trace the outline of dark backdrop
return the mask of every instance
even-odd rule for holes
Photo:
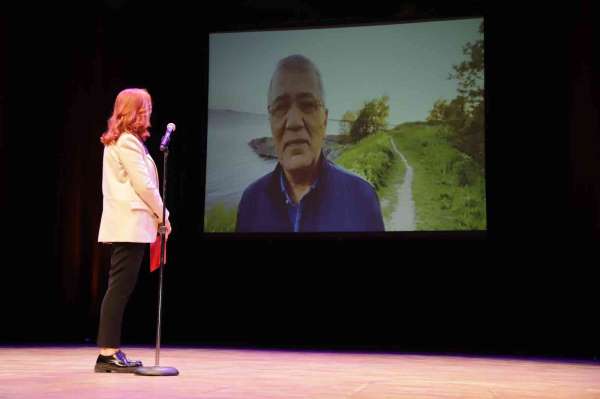
[[[472,353],[525,354],[593,358],[600,354],[596,247],[600,231],[598,114],[599,72],[593,22],[596,10],[589,0],[541,7],[514,5],[512,9],[489,7],[478,1],[444,2],[345,3],[339,4],[297,0],[283,4],[264,0],[224,1],[200,7],[153,4],[132,0],[108,0],[83,6],[40,6],[29,4],[0,16],[1,64],[0,99],[3,236],[2,320],[0,342],[94,342],[99,306],[105,288],[108,251],[96,242],[101,210],[101,135],[117,92],[126,87],[146,87],[154,99],[153,131],[149,147],[160,168],[161,156],[156,147],[167,122],[174,121],[178,127],[170,146],[168,203],[174,227],[166,275],[163,344],[325,348]],[[219,238],[201,235],[207,89],[208,31],[381,22],[480,15],[486,16],[487,165],[489,228],[487,235],[403,234],[388,236]],[[144,270],[127,312],[124,343],[154,343],[157,275]]]

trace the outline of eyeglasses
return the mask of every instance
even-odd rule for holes
[[[284,97],[274,101],[268,108],[269,114],[274,118],[282,118],[286,116],[291,108],[294,102],[290,97]],[[309,115],[315,114],[321,106],[325,106],[322,102],[311,96],[298,98],[295,102],[302,113]]]

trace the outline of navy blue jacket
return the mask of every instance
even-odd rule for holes
[[[299,232],[344,232],[385,231],[378,197],[373,187],[363,179],[344,170],[321,155],[318,180],[318,184],[302,198],[302,209],[299,227]],[[293,226],[288,213],[285,193],[282,189],[280,180],[282,171],[279,163],[275,170],[254,182],[244,191],[238,207],[236,232],[293,232]]]

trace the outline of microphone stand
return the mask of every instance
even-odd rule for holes
[[[159,366],[160,351],[161,331],[162,297],[163,287],[163,276],[165,255],[166,239],[166,227],[165,223],[166,219],[167,170],[168,146],[161,146],[160,150],[163,152],[163,222],[161,226],[159,226],[159,232],[161,236],[160,266],[159,277],[158,320],[157,321],[156,345],[155,356],[155,365],[151,367],[140,367],[136,369],[135,374],[143,376],[177,376],[179,373],[177,369],[172,367]]]

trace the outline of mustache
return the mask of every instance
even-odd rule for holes
[[[310,144],[308,140],[306,139],[293,139],[295,140],[291,140],[285,143],[283,149],[285,150],[289,145],[298,144]]]

